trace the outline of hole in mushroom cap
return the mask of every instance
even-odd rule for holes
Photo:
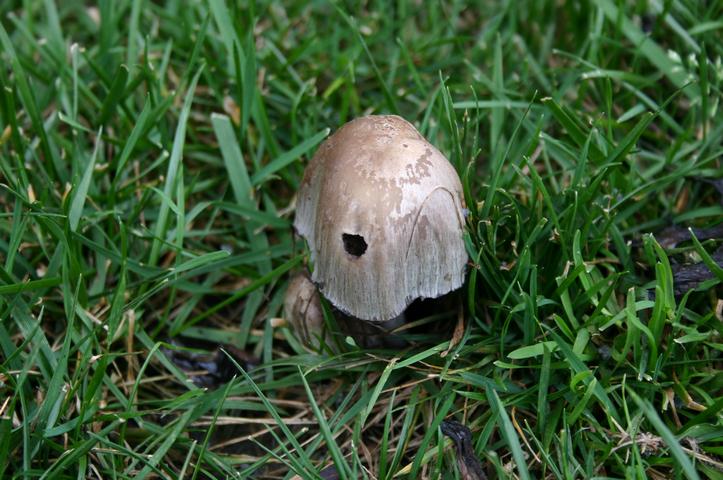
[[[359,235],[343,233],[342,235],[342,239],[345,251],[349,254],[353,256],[358,257],[362,256],[366,251],[368,246],[363,236]]]

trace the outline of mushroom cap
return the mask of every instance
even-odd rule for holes
[[[401,314],[412,301],[418,298],[435,298],[460,287],[463,282],[467,255],[463,241],[464,203],[460,179],[449,161],[408,122],[397,116],[366,116],[348,122],[321,145],[306,170],[298,195],[295,228],[308,242],[314,267],[312,280],[330,302],[345,313],[364,320],[385,322]]]
[[[328,344],[330,340],[326,334],[322,307],[316,287],[305,273],[300,273],[291,278],[284,297],[284,316],[304,344],[315,349],[319,349],[321,340]]]

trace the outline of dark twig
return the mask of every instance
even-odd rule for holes
[[[452,420],[448,421],[443,421],[440,426],[442,433],[446,436],[452,439],[455,444],[457,463],[462,479],[467,480],[487,480],[481,464],[472,447],[472,438],[470,429],[458,422]]]
[[[679,264],[673,263],[671,267],[673,271],[674,287],[675,296],[682,296],[689,290],[697,288],[702,283],[707,280],[715,278],[714,274],[704,262],[693,264]],[[723,268],[723,245],[712,254],[712,260],[721,267]]]

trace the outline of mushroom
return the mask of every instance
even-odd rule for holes
[[[325,334],[323,311],[317,289],[304,271],[291,278],[284,297],[284,316],[291,325],[303,343],[315,349],[319,349],[322,341],[328,344],[330,339]]]
[[[436,298],[460,287],[463,283],[467,256],[463,239],[465,207],[460,179],[450,162],[408,122],[399,116],[363,116],[344,125],[321,145],[306,170],[298,193],[295,229],[309,244],[313,269],[312,280],[327,299],[339,310],[355,318],[373,322],[389,322],[398,318],[411,302],[419,298]]]

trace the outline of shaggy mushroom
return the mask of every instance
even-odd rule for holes
[[[327,299],[342,312],[359,319],[375,322],[388,322],[400,316],[407,306],[417,298],[436,298],[460,287],[463,282],[467,255],[463,240],[465,207],[460,179],[449,161],[408,122],[397,116],[366,116],[347,123],[322,144],[307,167],[298,195],[295,228],[309,245],[313,267],[312,280]]]

